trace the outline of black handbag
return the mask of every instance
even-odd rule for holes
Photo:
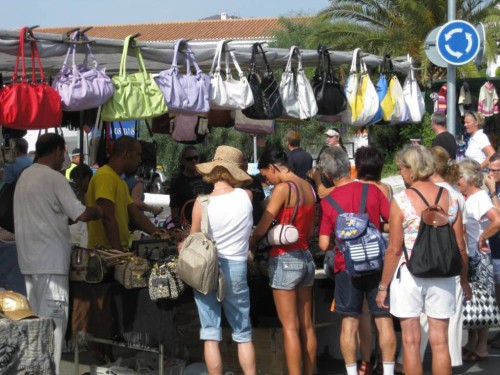
[[[444,277],[450,277],[460,275],[462,264],[461,256],[454,233],[448,221],[448,215],[438,204],[440,198],[444,188],[440,187],[434,206],[430,206],[421,193],[416,188],[409,188],[417,193],[428,207],[422,211],[419,229],[410,259],[405,246],[403,246],[407,267],[412,275],[423,278]]]
[[[283,115],[284,109],[279,90],[279,84],[276,80],[274,74],[269,65],[263,49],[261,43],[253,43],[250,70],[248,77],[248,81],[251,88],[254,99],[254,103],[252,106],[242,110],[243,114],[249,118],[261,120],[270,119],[275,119]],[[257,70],[256,58],[258,53],[261,53],[266,67],[264,72]]]
[[[5,183],[2,187],[0,191],[0,227],[14,234],[14,222],[13,205],[14,193],[16,185],[16,181],[12,183]]]
[[[318,115],[334,116],[339,114],[347,108],[347,99],[345,95],[344,90],[334,73],[333,70],[328,49],[321,45],[318,49],[318,63],[313,77],[311,81],[311,85],[313,89],[318,108]]]

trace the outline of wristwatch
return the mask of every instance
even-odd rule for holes
[[[496,196],[496,192],[489,192],[489,195],[490,199],[491,199]]]
[[[381,284],[379,284],[378,287],[378,291],[386,291],[388,290],[388,286],[384,286]]]

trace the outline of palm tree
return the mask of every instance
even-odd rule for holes
[[[423,69],[422,82],[430,78],[439,78],[446,70],[431,65],[425,54],[423,43],[428,33],[434,28],[447,22],[447,0],[331,0],[329,6],[319,13],[317,17],[322,21],[329,22],[310,36],[310,43],[323,43],[340,50],[351,50],[356,46],[368,52],[382,55],[387,52],[394,56],[410,54]],[[456,0],[457,19],[462,19],[475,24],[481,21],[487,24],[494,25],[500,22],[500,12],[496,5],[500,4],[500,0]],[[470,77],[480,75],[476,67],[471,63],[461,68],[462,75]],[[486,47],[487,57],[491,59],[496,53],[496,45],[490,40]]]

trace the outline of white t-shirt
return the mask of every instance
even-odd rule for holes
[[[474,160],[480,163],[480,164],[486,159],[486,155],[483,151],[484,148],[491,144],[488,138],[484,133],[482,129],[479,129],[469,140],[468,145],[465,154],[466,157]]]
[[[53,274],[68,275],[70,264],[71,240],[68,222],[68,217],[74,221],[85,211],[85,207],[76,197],[64,175],[45,165],[35,163],[24,171],[17,182],[14,197],[14,207],[15,231],[19,265],[23,274]]]
[[[208,205],[209,233],[216,242],[217,246],[218,256],[225,259],[239,261],[243,261],[247,260],[249,245],[249,239],[253,223],[252,212],[253,208],[247,192],[242,189],[237,189],[227,194],[214,196],[210,196]]]
[[[489,221],[485,215],[490,209],[494,207],[486,191],[480,189],[479,191],[468,197],[465,203],[467,222],[466,229],[467,235],[468,255],[472,257],[476,256],[479,250],[477,244],[480,236],[483,232],[485,228],[489,225]]]

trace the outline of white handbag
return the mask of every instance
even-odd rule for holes
[[[210,72],[211,82],[211,87],[209,100],[211,108],[218,109],[244,109],[249,107],[254,104],[254,98],[249,84],[237,61],[233,51],[223,52],[225,41],[221,40],[217,45]],[[239,75],[239,80],[236,80],[232,77],[229,62],[229,55]],[[221,55],[225,52],[225,80],[221,73]]]
[[[360,70],[358,79],[357,64],[357,57],[361,52],[359,48],[353,52],[353,58],[350,73],[346,85],[346,94],[349,104],[349,109],[344,113],[343,122],[346,124],[359,127],[367,125],[378,111],[380,104],[377,92],[368,74],[365,63],[361,57],[359,59]]]
[[[394,102],[394,110],[391,116],[388,120],[391,124],[396,124],[408,121],[409,117],[409,113],[405,99],[402,87],[396,75],[394,75],[390,78],[388,90]]]
[[[312,118],[318,112],[318,108],[313,90],[310,83],[304,73],[300,51],[297,46],[292,46],[290,50],[288,61],[285,69],[282,75],[280,83],[280,93],[284,108],[284,115],[294,118],[298,118],[304,120]],[[295,54],[298,62],[296,74],[292,69],[292,59]]]
[[[421,122],[422,118],[425,113],[425,102],[417,81],[414,75],[414,71],[412,63],[412,58],[407,54],[407,58],[410,65],[408,74],[405,80],[403,87],[403,92],[404,98],[408,108],[409,116],[408,121],[414,123]]]

